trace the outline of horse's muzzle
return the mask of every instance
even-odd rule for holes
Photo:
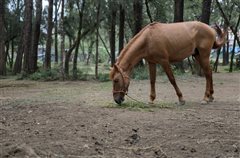
[[[114,97],[114,101],[119,105],[124,101],[124,97],[118,96],[115,98]]]

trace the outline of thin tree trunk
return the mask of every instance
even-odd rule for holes
[[[79,4],[80,3],[77,3],[79,12],[79,25],[77,38],[75,51],[74,55],[73,64],[73,79],[77,79],[78,75],[77,77],[77,62],[79,50],[79,48],[81,37],[82,27],[83,17],[83,13],[85,5],[85,0],[82,0],[81,4],[81,8]]]
[[[120,12],[119,23],[119,55],[124,46],[124,31],[125,17],[125,10],[122,4],[120,4],[119,8]]]
[[[54,27],[54,38],[55,44],[54,42],[55,48],[55,63],[58,63],[58,0],[55,0],[54,7],[55,5],[55,17],[54,22],[55,20]]]
[[[22,70],[22,66],[23,50],[23,42],[22,42],[23,40],[24,30],[22,26],[21,30],[22,30],[20,35],[20,39],[19,41],[21,42],[18,42],[17,53],[13,69],[13,74],[16,74],[21,72]],[[20,9],[20,0],[17,0],[17,7],[16,12],[17,16],[16,17],[16,22],[17,20],[20,24],[20,12],[21,14]]]
[[[133,3],[133,10],[134,14],[133,12],[134,20],[134,36],[142,29],[142,25],[143,17],[142,13],[143,7],[143,1],[141,0],[134,0]],[[143,60],[142,60],[136,65],[138,66],[142,66],[144,65]]]
[[[110,44],[111,60],[111,66],[113,66],[115,62],[115,35],[116,19],[116,11],[112,6],[111,9],[112,7],[111,13],[111,17],[110,32]],[[114,2],[112,2],[111,5],[114,5]]]
[[[32,19],[33,1],[31,0],[25,0],[25,5],[24,22],[24,27],[23,44],[24,62],[24,66],[23,68],[25,73],[29,74],[30,72],[30,64],[32,63],[29,61],[33,59],[30,59],[31,47],[32,39]]]
[[[65,80],[64,67],[63,68],[64,62],[65,46],[65,38],[64,23],[64,8],[65,4],[64,0],[61,0],[62,3],[61,14],[60,28],[61,34],[61,47],[60,62],[60,67],[61,79],[64,80]]]
[[[184,0],[175,0],[174,3],[174,22],[183,22],[184,8]],[[184,64],[182,60],[181,62],[179,62],[173,65],[175,65],[182,73],[186,72],[184,70]]]
[[[38,56],[38,47],[40,35],[40,29],[42,14],[42,0],[37,0],[36,3],[36,18],[34,26],[33,39],[32,54],[31,52],[32,56],[32,62],[34,63],[32,63],[30,68],[31,72],[36,72],[38,68],[37,64]]]
[[[110,58],[111,58],[111,53],[109,51],[107,46],[105,42],[101,36],[99,32],[99,37],[104,47]]]
[[[184,0],[175,0],[174,5],[174,22],[183,22],[183,18],[184,12],[183,13],[184,5]]]
[[[211,4],[212,0],[203,0],[202,3],[202,9],[201,22],[208,24],[209,24],[211,11]]]
[[[147,10],[147,14],[151,23],[153,22],[153,21],[149,7],[148,2],[148,0],[145,0],[146,10]]]
[[[217,50],[217,55],[214,65],[214,69],[213,67],[214,72],[217,72],[218,67],[219,59],[221,48],[220,48],[218,49]]]
[[[5,58],[6,60],[5,56],[6,56],[5,50],[4,46],[5,48],[5,36],[4,21],[5,8],[4,10],[5,2],[5,0],[1,0],[0,3],[0,75],[6,75],[6,62]]]
[[[19,42],[18,47],[17,54],[14,66],[13,73],[14,74],[21,73],[22,69],[22,65],[23,51],[23,43],[21,42]],[[24,30],[22,28],[22,32],[20,37],[20,41],[24,40],[23,39]]]
[[[234,53],[237,38],[237,36],[234,36],[234,40],[232,52],[231,51],[232,55],[231,53],[231,59],[229,72],[232,72],[233,66],[233,60],[235,52]],[[235,27],[235,32],[237,32],[240,21],[240,13],[238,19],[236,26]]]
[[[229,71],[230,72],[234,71],[233,70],[233,61],[235,53],[234,50],[235,50],[236,40],[236,35],[234,38],[233,48],[231,54],[231,58]]]
[[[48,0],[49,4],[48,9],[48,22],[47,37],[46,47],[45,60],[44,66],[45,70],[51,69],[51,53],[52,37],[53,21],[52,22],[53,18],[53,0]]]
[[[99,78],[98,73],[98,64],[99,52],[98,48],[99,42],[99,28],[100,22],[99,18],[100,14],[100,9],[101,3],[99,0],[97,8],[97,18],[96,16],[97,20],[96,37],[96,54],[95,69],[95,78],[98,79]]]
[[[10,66],[11,71],[13,67],[14,53],[14,38],[11,42],[11,55]]]

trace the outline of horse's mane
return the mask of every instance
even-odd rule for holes
[[[118,58],[117,59],[116,64],[118,64],[125,55],[126,53],[133,44],[142,34],[148,27],[158,23],[159,22],[154,22],[150,24],[149,24],[146,26],[132,38],[129,42],[122,50]]]
[[[120,53],[119,57],[117,59],[116,64],[118,64],[122,59],[130,48],[134,43],[142,34],[148,27],[158,23],[159,22],[154,22],[150,24],[149,24],[146,26],[132,38],[122,50]],[[115,73],[115,68],[113,68],[115,67],[111,68],[110,76],[110,80],[111,78],[112,80]]]

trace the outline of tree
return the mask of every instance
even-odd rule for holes
[[[5,4],[5,0],[1,0],[0,3],[0,75],[6,75],[6,60],[5,45],[5,35],[4,22],[4,18]]]
[[[125,11],[124,7],[122,3],[120,3],[119,8],[120,13],[119,14],[119,55],[124,46],[124,32],[125,16]]]
[[[79,21],[78,32],[77,36],[76,45],[73,61],[73,79],[77,79],[77,63],[79,48],[81,38],[82,32],[83,15],[83,14],[85,6],[85,0],[82,0],[79,5],[79,1],[77,4],[79,15]]]
[[[184,0],[175,0],[174,3],[174,22],[183,22],[183,17],[184,13],[183,8],[184,10]],[[184,70],[183,61],[181,62],[179,62],[175,64],[178,69],[183,73],[185,72]]]
[[[52,22],[53,18],[53,0],[48,0],[49,4],[48,9],[48,19],[47,24],[48,22],[47,37],[46,47],[45,60],[44,67],[46,70],[51,69],[51,53],[52,37],[53,21]]]
[[[203,0],[202,3],[202,9],[201,22],[208,24],[209,24],[210,20],[211,8],[211,4],[212,0]]]
[[[31,59],[30,58],[31,49],[32,37],[32,17],[33,5],[33,1],[31,0],[25,0],[25,4],[24,19],[24,24],[23,45],[24,63],[23,68],[24,72],[28,74],[30,73],[30,60],[33,60]]]
[[[135,35],[139,32],[140,32],[142,28],[143,18],[142,12],[143,6],[143,1],[141,0],[134,0],[133,3],[133,8],[134,24],[134,35]],[[142,60],[136,65],[138,66],[142,66],[144,65],[143,60]]]
[[[229,72],[232,72],[233,66],[233,60],[235,52],[234,53],[235,49],[237,36],[234,36],[233,48],[231,54],[231,58]],[[235,27],[235,32],[237,32],[239,24],[240,24],[240,14],[239,14],[236,26]]]
[[[114,1],[110,1],[109,3],[111,4],[109,5],[111,9],[111,16],[110,20],[111,18],[110,25],[110,38],[109,36],[110,44],[111,60],[111,66],[113,66],[115,62],[115,42],[116,26],[116,8],[115,10],[116,2]]]
[[[149,7],[148,0],[145,0],[145,4],[147,12],[147,14],[151,23],[153,22],[153,21]]]
[[[33,35],[32,51],[31,56],[32,54],[31,58],[32,57],[30,62],[31,62],[30,66],[30,70],[31,72],[35,72],[38,68],[37,64],[38,56],[38,49],[40,34],[40,30],[42,14],[42,0],[37,0],[36,3],[36,18],[34,26]]]
[[[54,26],[54,37],[55,35],[54,39],[55,43],[54,41],[55,51],[55,63],[58,63],[58,0],[55,0],[54,5],[55,9],[54,7],[55,11],[55,14],[54,23],[55,21]]]
[[[181,22],[185,21],[183,20],[184,10],[183,11],[184,5],[184,0],[175,0],[174,3],[174,22]]]
[[[61,46],[60,61],[60,69],[61,79],[64,80],[65,78],[64,72],[64,68],[63,66],[64,62],[65,46],[65,38],[64,23],[64,10],[65,4],[64,0],[61,0],[62,3],[61,14],[60,28],[61,34]]]
[[[136,35],[142,28],[142,24],[143,20],[142,13],[143,6],[142,2],[143,4],[142,0],[134,0],[133,3],[133,8],[134,24],[134,35]]]
[[[98,1],[97,11],[97,15],[96,17],[97,21],[96,36],[96,54],[95,69],[95,78],[98,79],[98,67],[99,53],[99,49],[98,51],[99,47],[98,49],[99,43],[99,32],[100,18],[100,13],[101,1]]]

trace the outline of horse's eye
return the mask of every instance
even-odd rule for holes
[[[118,83],[119,81],[120,80],[116,79],[115,78],[114,83]]]

